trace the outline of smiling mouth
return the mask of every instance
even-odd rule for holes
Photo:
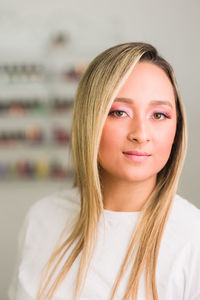
[[[126,152],[122,152],[126,158],[127,158],[133,161],[138,162],[142,162],[148,159],[151,155],[149,153],[138,151],[128,151]]]

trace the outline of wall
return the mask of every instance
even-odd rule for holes
[[[5,61],[15,59],[45,59],[45,49],[50,35],[58,30],[65,30],[69,32],[71,39],[68,55],[74,58],[81,58],[89,60],[102,50],[114,44],[129,41],[145,41],[154,44],[165,58],[170,61],[174,68],[179,86],[187,112],[189,128],[189,140],[188,153],[179,188],[181,194],[200,207],[198,193],[199,181],[198,177],[199,165],[199,147],[198,128],[200,105],[198,93],[199,88],[200,48],[199,32],[200,24],[200,1],[172,0],[165,1],[155,0],[147,1],[143,0],[135,1],[126,0],[122,2],[118,0],[102,1],[89,0],[81,1],[59,1],[51,2],[46,0],[40,1],[36,0],[12,2],[9,0],[0,2],[0,59]],[[0,299],[7,300],[6,292],[16,254],[16,237],[27,209],[36,200],[54,190],[61,188],[61,184],[57,183],[51,184],[34,183],[30,184],[10,183],[1,183],[0,193],[1,211],[4,229],[1,225],[3,239],[1,255],[2,263]]]

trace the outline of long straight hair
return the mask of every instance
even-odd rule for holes
[[[74,299],[79,299],[83,288],[94,250],[97,234],[97,228],[100,216],[104,214],[102,194],[98,161],[98,152],[103,126],[113,101],[137,62],[147,61],[158,66],[165,72],[173,86],[176,104],[177,116],[176,132],[169,159],[164,167],[157,175],[156,186],[142,209],[136,228],[131,238],[127,252],[112,290],[111,300],[115,297],[121,279],[131,265],[131,272],[123,300],[137,300],[139,283],[142,273],[144,272],[147,299],[159,300],[156,285],[156,267],[160,245],[164,229],[177,188],[179,178],[186,151],[186,122],[183,107],[172,68],[169,63],[160,56],[152,45],[145,43],[125,43],[111,48],[103,52],[90,63],[79,84],[75,98],[72,128],[72,149],[75,171],[75,184],[80,192],[81,207],[77,221],[70,235],[53,253],[47,265],[41,281],[37,299],[51,299],[78,256],[81,256],[77,278]],[[51,284],[52,278],[62,261],[62,268]]]

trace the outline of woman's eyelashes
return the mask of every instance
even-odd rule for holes
[[[114,109],[109,112],[110,117],[111,116],[112,116],[116,118],[121,118],[128,117],[133,118],[134,116],[134,112],[130,112],[118,109]],[[169,113],[159,111],[156,111],[148,113],[147,117],[151,119],[158,120],[171,119],[171,117]]]
[[[119,118],[128,116],[127,112],[120,110],[113,110],[109,112],[109,115]]]
[[[161,112],[154,112],[153,115],[153,119],[158,120],[162,120],[168,118],[166,119],[170,119],[171,118],[169,114]]]

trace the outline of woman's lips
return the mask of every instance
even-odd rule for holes
[[[148,153],[140,151],[134,150],[136,151],[127,151],[122,153],[126,156],[124,157],[126,157],[131,160],[137,162],[142,162],[149,158],[151,155]]]

